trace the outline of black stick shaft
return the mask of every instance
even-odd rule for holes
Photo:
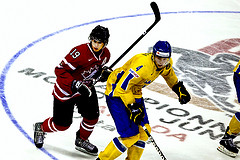
[[[144,131],[145,131],[149,138],[152,143],[159,154],[162,160],[168,160],[166,158],[160,149],[151,135],[145,126],[143,126]]]
[[[113,68],[128,52],[144,37],[157,23],[161,20],[161,18],[158,6],[157,5],[155,2],[153,2],[150,4],[155,16],[155,20],[153,24],[137,39],[122,55],[116,60],[113,63],[109,68]]]
[[[150,5],[153,11],[155,16],[155,20],[153,24],[137,39],[122,55],[116,60],[113,62],[109,68],[111,68],[111,69],[126,55],[140,40],[155,26],[161,19],[160,12],[158,7],[156,3],[155,2],[151,2],[151,4]],[[92,85],[93,86],[99,81],[101,77],[98,77],[94,82]]]

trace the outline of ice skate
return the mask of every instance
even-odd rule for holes
[[[75,143],[76,146],[75,147],[76,150],[92,155],[97,156],[98,154],[98,148],[94,145],[89,142],[89,140],[85,140],[84,142],[84,140],[80,138],[76,138]]]
[[[42,123],[40,121],[39,123],[35,123],[33,127],[34,131],[34,142],[36,147],[38,148],[42,148],[44,141],[45,135],[46,133],[42,131],[41,126]]]
[[[237,156],[238,152],[238,150],[236,146],[234,145],[233,140],[236,136],[234,135],[229,135],[227,132],[229,128],[227,128],[227,129],[224,136],[219,143],[220,143],[220,146],[216,149],[219,151],[231,157],[235,158]]]

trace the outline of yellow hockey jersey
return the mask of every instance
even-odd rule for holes
[[[120,97],[126,106],[130,104],[135,102],[135,98],[141,98],[142,96],[142,88],[150,84],[160,75],[164,78],[170,88],[172,88],[178,81],[178,79],[172,67],[173,62],[171,58],[169,64],[165,67],[161,69],[158,69],[152,59],[152,53],[142,53],[134,56],[129,60],[121,67],[114,70],[110,75],[107,81],[107,84],[105,94],[112,97]]]
[[[240,59],[239,61],[235,67],[233,71],[239,74],[240,74]]]

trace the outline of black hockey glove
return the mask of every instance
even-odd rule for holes
[[[185,104],[189,102],[191,98],[190,94],[188,92],[183,84],[183,83],[184,82],[180,81],[175,85],[173,86],[172,90],[178,95],[180,104]]]
[[[77,81],[75,79],[72,84],[72,90],[75,94],[75,92],[79,92],[82,96],[85,96],[90,97],[92,93],[90,88],[81,81]]]
[[[130,118],[135,124],[140,125],[140,124],[144,117],[145,116],[144,111],[144,107],[141,105],[137,103],[131,103],[133,104],[129,104],[127,107],[127,110],[129,114]]]
[[[99,76],[101,76],[99,81],[104,82],[106,82],[108,78],[112,71],[112,69],[108,68],[110,67],[104,66],[102,69],[101,75]]]

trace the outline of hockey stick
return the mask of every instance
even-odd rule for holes
[[[111,69],[126,55],[140,40],[155,26],[161,19],[160,12],[158,7],[156,3],[155,2],[151,2],[150,5],[152,9],[155,16],[155,20],[153,24],[151,24],[151,25],[137,40],[122,54],[118,59],[113,62],[109,68],[110,69]],[[92,86],[93,86],[101,79],[101,75],[93,82]]]
[[[168,160],[166,158],[160,149],[151,135],[145,126],[143,126],[144,131],[145,131],[149,138],[152,143],[156,149],[160,156],[162,160]]]
[[[150,2],[152,3],[150,5],[152,9],[155,16],[155,20],[153,24],[137,39],[122,55],[116,60],[115,60],[109,68],[113,68],[128,52],[144,37],[157,23],[161,20],[160,12],[158,7],[156,3],[154,2]]]

